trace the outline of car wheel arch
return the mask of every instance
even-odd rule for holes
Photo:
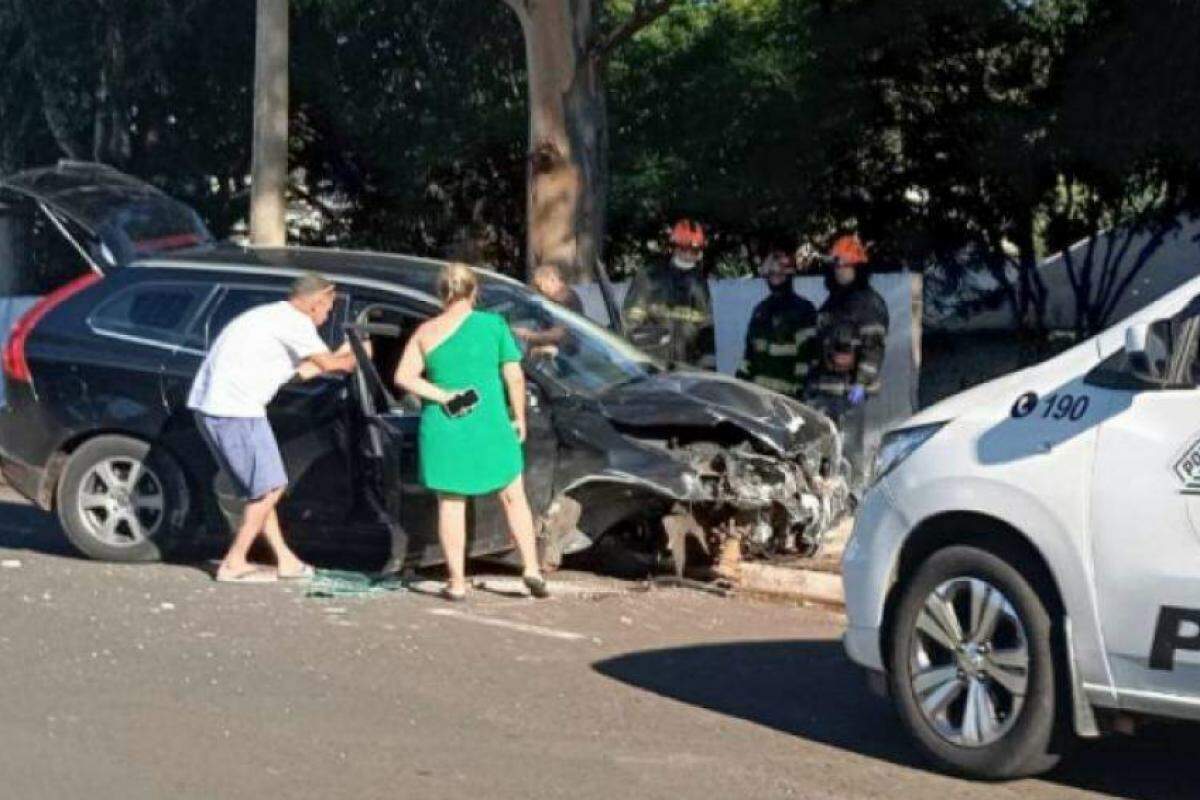
[[[1065,654],[1067,644],[1063,635],[1066,613],[1061,591],[1044,556],[1024,533],[1001,519],[977,512],[947,512],[929,518],[918,524],[908,536],[898,556],[885,602],[880,630],[880,646],[885,664],[890,659],[892,645],[891,631],[894,614],[904,588],[922,563],[939,550],[956,545],[965,545],[979,548],[1007,561],[1015,567],[1025,567],[1029,573],[1027,578],[1043,600],[1056,623],[1056,647],[1060,654]]]
[[[56,511],[58,487],[71,457],[83,446],[101,437],[117,437],[138,441],[150,446],[157,444],[149,438],[139,433],[121,429],[100,428],[78,433],[61,442],[47,463],[45,473],[39,493],[38,502],[41,507],[51,511]],[[167,446],[157,443],[162,452],[168,456],[184,477],[189,494],[195,495],[197,477],[187,468],[185,460]]]

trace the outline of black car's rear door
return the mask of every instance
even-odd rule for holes
[[[345,376],[324,376],[307,382],[293,381],[284,385],[268,407],[268,417],[277,438],[289,479],[289,487],[279,509],[283,516],[304,522],[339,524],[348,520],[355,504],[351,457],[353,410],[350,399],[350,379]],[[194,430],[185,404],[193,380],[212,342],[233,318],[255,306],[287,299],[286,285],[265,283],[257,285],[225,285],[198,318],[163,372],[164,399],[173,416],[180,420],[180,427]],[[340,343],[340,317],[344,315],[344,303],[338,302],[320,334],[331,347]],[[202,445],[197,434],[193,446]]]

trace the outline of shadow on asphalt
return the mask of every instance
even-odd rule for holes
[[[56,557],[85,561],[89,560],[74,549],[65,536],[55,515],[43,511],[29,504],[0,501],[0,549],[21,550]],[[295,548],[301,557],[319,567],[369,572],[378,570],[384,554],[337,547],[336,543],[323,544],[303,539]],[[213,561],[222,557],[226,544],[214,538],[176,544],[165,553],[162,562],[173,566],[192,568],[210,575],[215,568]],[[261,540],[252,551],[252,558],[269,564],[272,559]],[[445,571],[439,566],[421,568],[420,574],[424,576],[441,577]],[[489,562],[489,568],[503,570],[503,566]]]
[[[53,516],[31,505],[4,502],[0,502],[0,548],[31,551],[56,556],[75,558],[81,558],[67,541]]]
[[[594,663],[594,669],[605,676],[659,695],[869,757],[909,767],[929,769],[905,735],[888,702],[869,693],[859,670],[847,661],[839,640],[741,642],[637,652]],[[1122,798],[1196,798],[1200,790],[1200,744],[1196,726],[1180,725],[1156,727],[1135,738],[1116,737],[1082,744],[1063,766],[1041,780]]]

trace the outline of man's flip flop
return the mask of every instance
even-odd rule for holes
[[[239,572],[233,573],[217,571],[215,575],[216,582],[223,583],[250,584],[264,584],[277,582],[278,576],[274,569],[262,567],[253,567]]]
[[[315,569],[312,565],[304,564],[298,572],[290,573],[278,572],[278,578],[281,580],[312,580],[315,576]]]

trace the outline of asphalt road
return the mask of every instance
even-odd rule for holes
[[[605,798],[1156,798],[1200,796],[1200,747],[1195,726],[1164,729],[1144,737],[1089,744],[1061,771],[1044,779],[998,785],[972,784],[931,773],[902,736],[887,704],[868,694],[838,645],[843,622],[827,612],[717,598],[685,591],[634,592],[629,584],[569,572],[558,579],[559,597],[546,603],[506,595],[514,581],[495,578],[464,607],[411,592],[352,599],[310,600],[299,587],[217,587],[197,565],[114,566],[77,560],[63,545],[52,522],[28,507],[0,502],[0,566],[0,595],[0,796],[7,798],[396,798]]]

